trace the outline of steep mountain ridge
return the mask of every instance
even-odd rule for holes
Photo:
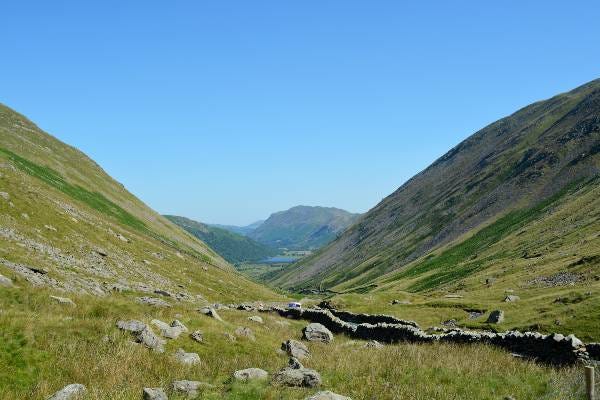
[[[138,292],[142,293],[167,292],[183,300],[194,301],[237,298],[240,292],[252,297],[272,296],[271,292],[238,275],[228,263],[202,242],[179,228],[152,210],[110,177],[93,161],[81,152],[42,131],[28,119],[0,104],[0,273],[34,285],[47,286],[60,290],[104,296],[116,291]]]
[[[249,237],[259,242],[274,248],[286,248],[294,250],[301,250],[316,249],[328,243],[355,221],[360,216],[337,208],[314,206],[297,206],[287,210],[273,213],[269,218],[248,234]]]
[[[204,242],[219,254],[227,261],[234,264],[253,261],[260,261],[277,254],[276,250],[255,241],[245,236],[215,226],[209,225],[179,216],[166,215],[165,217],[169,220]]]
[[[461,240],[516,210],[526,210],[540,204],[569,187],[596,177],[600,170],[600,80],[596,80],[571,91],[531,105],[482,129],[445,154],[426,169],[412,178],[366,214],[339,238],[314,255],[279,273],[272,281],[276,284],[288,287],[308,287],[347,288],[370,284],[382,275],[403,268],[438,248]]]

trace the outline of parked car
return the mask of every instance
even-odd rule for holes
[[[302,307],[301,303],[297,302],[289,302],[287,308],[290,309],[295,309],[300,310]]]

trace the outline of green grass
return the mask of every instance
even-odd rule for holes
[[[147,231],[146,225],[140,220],[113,202],[108,199],[100,193],[90,191],[78,185],[69,184],[59,173],[48,167],[42,166],[34,163],[6,149],[0,148],[0,153],[4,155],[10,159],[16,167],[30,175],[37,178],[74,199],[81,202],[94,209],[114,218],[121,223],[143,232]]]
[[[299,340],[304,321],[287,320],[272,314],[261,314],[266,323],[260,325],[247,320],[252,313],[237,311],[220,311],[224,323],[199,314],[191,304],[179,303],[171,309],[156,309],[136,304],[130,295],[116,295],[106,298],[86,296],[71,296],[78,307],[64,307],[48,300],[52,291],[24,286],[18,289],[0,288],[0,326],[10,339],[1,342],[0,398],[41,400],[68,383],[80,382],[88,387],[87,399],[111,399],[122,400],[139,399],[143,387],[168,387],[172,381],[180,379],[199,380],[215,386],[202,392],[200,398],[213,399],[259,399],[282,400],[303,399],[318,390],[274,386],[267,382],[256,384],[232,383],[231,375],[235,370],[250,367],[262,368],[273,374],[287,364],[287,357],[275,353],[282,341],[292,338]],[[450,400],[469,398],[495,400],[511,394],[520,400],[534,399],[571,400],[582,399],[583,375],[577,368],[556,369],[514,358],[505,351],[485,346],[419,345],[404,344],[388,345],[378,350],[362,348],[363,343],[337,334],[332,344],[308,343],[313,356],[303,364],[318,371],[324,380],[320,390],[329,390],[358,399],[396,399],[400,398]],[[157,354],[130,342],[132,336],[116,329],[114,324],[117,319],[139,319],[147,322],[154,318],[169,322],[176,316],[192,330],[201,329],[206,341],[200,345],[185,335],[167,343],[165,354]],[[199,366],[188,368],[178,365],[170,355],[179,348],[198,353],[202,361]],[[256,342],[241,338],[230,343],[223,334],[232,332],[239,326],[248,326],[254,331]]]
[[[580,183],[578,182],[570,185],[554,195],[530,208],[513,211],[502,217],[488,226],[483,228],[467,239],[453,246],[434,257],[429,257],[419,264],[395,275],[391,280],[397,280],[416,277],[429,273],[430,274],[409,286],[408,291],[413,292],[420,292],[433,289],[445,284],[455,282],[483,269],[489,264],[489,259],[478,259],[477,254],[537,218],[561,198],[573,190]],[[500,253],[493,257],[501,257]]]

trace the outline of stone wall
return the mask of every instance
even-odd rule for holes
[[[304,319],[322,324],[335,333],[342,333],[354,338],[366,340],[375,340],[386,343],[408,342],[413,343],[435,343],[433,342],[464,344],[478,343],[496,346],[524,357],[531,358],[546,363],[558,365],[566,365],[573,364],[579,360],[585,361],[591,358],[582,342],[573,335],[566,336],[559,334],[546,335],[535,332],[526,332],[512,331],[501,333],[497,333],[489,331],[470,331],[458,329],[445,330],[441,333],[430,334],[413,325],[398,323],[379,322],[374,324],[368,323],[349,323],[340,318],[348,313],[336,311],[335,316],[333,311],[319,308],[302,310],[289,310],[277,307],[270,309],[285,318]],[[600,352],[600,344],[590,344],[590,350],[595,356]],[[353,317],[360,315],[354,321],[362,320],[366,314],[357,314],[349,313]],[[373,320],[377,320],[379,316],[372,316]]]

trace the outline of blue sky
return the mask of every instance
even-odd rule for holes
[[[245,224],[298,204],[334,206],[357,212],[366,211],[452,147],[477,130],[523,106],[600,77],[600,3],[596,1],[455,1],[420,2],[331,0],[283,1],[93,1],[34,1],[2,2],[0,31],[3,45],[0,67],[0,101],[31,118],[46,131],[86,152],[127,188],[159,212],[185,215],[205,222]]]

